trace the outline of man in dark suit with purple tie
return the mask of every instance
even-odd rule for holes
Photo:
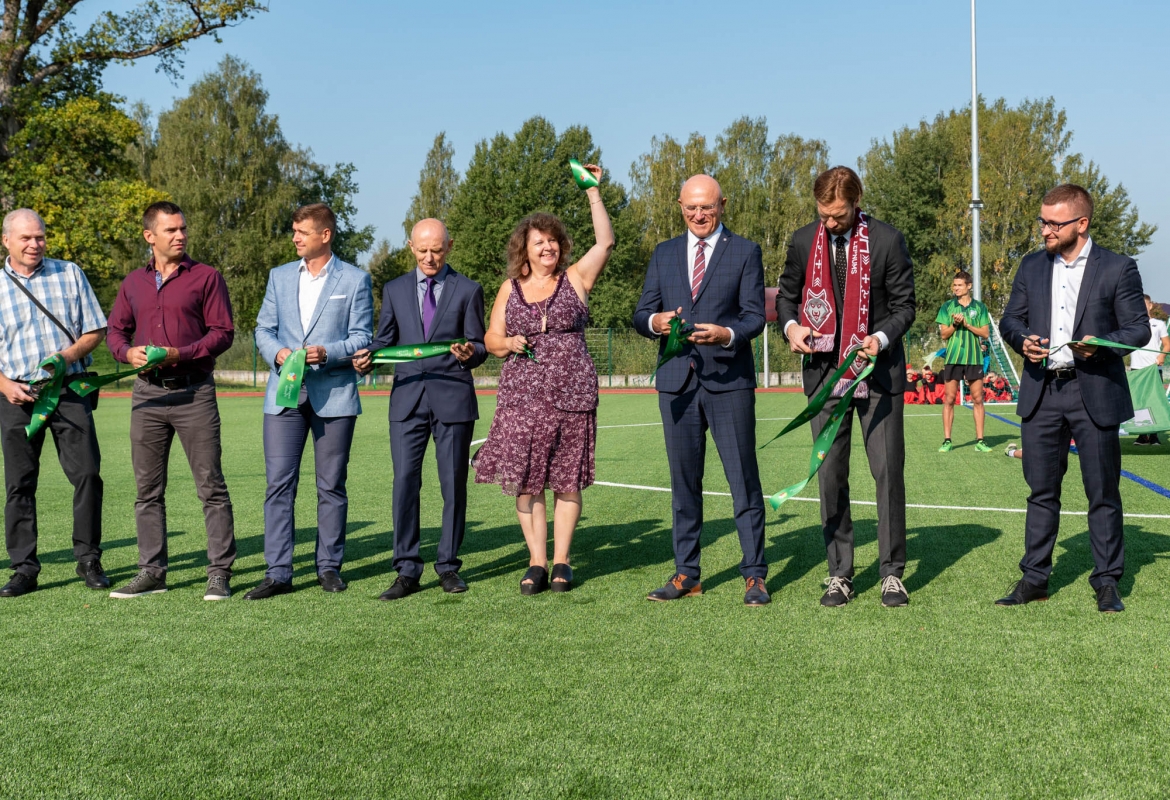
[[[399,573],[393,585],[380,596],[383,601],[400,599],[419,590],[423,564],[419,554],[421,466],[430,438],[434,439],[443,504],[442,529],[435,565],[443,590],[450,593],[466,592],[467,586],[458,573],[462,563],[457,556],[465,530],[469,452],[478,408],[471,370],[486,360],[483,287],[453,270],[444,262],[453,244],[444,223],[436,219],[425,219],[415,224],[408,242],[417,263],[416,269],[385,284],[380,319],[370,352],[388,346],[465,338],[467,343],[452,345],[448,354],[396,365],[389,409],[391,450],[394,473],[393,491],[394,569]],[[355,358],[355,368],[363,372],[369,370],[369,358]]]
[[[664,601],[701,594],[700,541],[703,519],[702,481],[708,428],[715,441],[733,497],[734,516],[743,554],[739,569],[745,580],[745,605],[760,606],[771,602],[765,584],[767,569],[764,553],[764,503],[755,451],[755,373],[751,341],[762,332],[765,323],[763,259],[759,245],[730,232],[721,222],[726,202],[718,183],[707,175],[696,175],[684,183],[678,199],[688,232],[657,245],[647,270],[644,289],[633,318],[634,327],[644,336],[661,339],[660,352],[664,348],[672,317],[681,316],[695,327],[680,355],[664,363],[655,376],[670,468],[673,503],[672,536],[677,572],[665,586],[648,594],[649,600]]]

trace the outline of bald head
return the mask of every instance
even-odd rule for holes
[[[452,243],[446,226],[439,219],[429,218],[418,221],[413,227],[407,244],[411,249],[418,267],[425,275],[432,277],[442,270]]]
[[[8,252],[8,260],[12,267],[22,274],[28,275],[42,262],[46,248],[46,235],[45,224],[39,215],[30,209],[21,208],[13,211],[6,215],[3,220],[1,241]]]
[[[720,225],[726,202],[718,182],[712,177],[705,175],[694,175],[684,183],[680,192],[679,201],[687,227],[698,238],[705,239],[717,230]]]

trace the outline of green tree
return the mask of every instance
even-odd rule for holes
[[[600,163],[600,155],[587,128],[573,125],[558,136],[552,124],[539,116],[526,121],[514,136],[498,133],[492,140],[479,142],[452,204],[447,221],[455,244],[450,257],[451,266],[483,284],[489,305],[505,275],[507,242],[515,225],[526,215],[539,211],[556,214],[564,223],[574,244],[573,252],[579,256],[595,242],[587,196],[572,182],[567,161],[574,157],[585,163]],[[592,325],[628,327],[645,267],[639,260],[637,229],[630,214],[624,189],[605,175],[599,188],[614,223],[617,246],[590,299]]]
[[[296,258],[291,241],[291,215],[299,204],[320,201],[329,203],[339,217],[337,253],[351,261],[372,243],[372,228],[352,229],[354,183],[352,165],[340,164],[331,170],[312,161],[310,152],[292,146],[284,139],[277,117],[266,112],[267,94],[258,75],[230,55],[221,62],[218,69],[193,84],[188,95],[159,117],[157,135],[146,161],[152,181],[184,208],[190,230],[192,254],[222,270],[230,290],[238,328],[250,331],[266,287],[268,269]]]
[[[1123,186],[1111,187],[1094,163],[1086,165],[1082,156],[1069,152],[1072,137],[1065,114],[1052,99],[1025,101],[1012,108],[1002,98],[989,105],[980,100],[980,174],[983,209],[980,232],[983,298],[995,317],[1002,313],[1019,260],[1042,245],[1035,221],[1044,193],[1066,179],[1086,185],[1099,205],[1092,229],[1095,239],[1103,245],[1134,255],[1150,243],[1155,227],[1141,222]],[[939,304],[945,299],[952,276],[957,269],[971,269],[970,162],[970,108],[941,113],[932,121],[899,130],[888,141],[876,142],[859,161],[865,184],[865,204],[877,217],[904,231],[914,261],[919,311],[913,331],[921,334],[931,329]]]
[[[418,188],[412,199],[407,215],[403,222],[404,234],[408,240],[415,225],[419,220],[431,218],[446,220],[459,190],[461,177],[453,165],[454,149],[447,139],[445,132],[440,132],[435,138],[420,172]]]
[[[714,174],[717,161],[716,156],[708,147],[705,137],[693,132],[684,145],[668,135],[652,138],[649,151],[638,158],[630,167],[631,188],[630,195],[630,208],[641,229],[641,245],[646,259],[659,242],[678,236],[686,230],[678,204],[679,192],[684,181],[694,174]]]
[[[102,68],[112,61],[124,63],[151,56],[157,57],[159,69],[174,77],[182,67],[181,55],[187,42],[206,36],[217,38],[217,31],[242,21],[267,8],[255,0],[147,0],[123,15],[104,10],[84,32],[74,28],[70,19],[84,0],[4,0],[0,18],[0,163],[10,158],[11,139],[20,132],[39,106],[49,97],[72,97],[93,92]]]
[[[46,221],[49,255],[79,262],[102,297],[109,295],[107,283],[115,283],[121,273],[118,267],[141,240],[141,226],[137,220],[144,207],[165,196],[138,178],[133,164],[123,156],[125,149],[140,133],[139,125],[116,107],[109,96],[100,93],[95,96],[75,98],[59,105],[46,106],[25,120],[25,124],[9,142],[14,155],[0,165],[0,181],[16,205],[35,208]]]

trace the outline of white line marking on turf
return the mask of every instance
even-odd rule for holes
[[[926,504],[916,504],[906,503],[907,508],[934,510],[955,510],[1012,513],[1023,514],[1027,509],[990,507],[954,506]],[[594,485],[669,493],[669,488],[596,481]],[[1169,515],[1125,513],[1124,517],[1143,519],[1170,519]],[[1060,511],[1061,515],[1072,516],[1085,516],[1088,512],[1082,511]],[[788,500],[803,502],[820,502],[818,498],[793,497]],[[704,491],[703,495],[729,497],[730,493],[724,492]],[[872,506],[878,505],[875,501],[850,500],[853,504]]]

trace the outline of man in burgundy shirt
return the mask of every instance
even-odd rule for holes
[[[231,570],[236,552],[232,506],[221,468],[220,422],[212,373],[216,357],[230,347],[234,333],[228,290],[220,272],[187,256],[186,224],[182,210],[171,202],[151,204],[143,216],[144,236],[152,249],[152,259],[145,268],[131,272],[121,285],[109,319],[108,345],[115,358],[136,368],[147,364],[146,345],[165,347],[168,355],[159,367],[140,374],[133,388],[131,427],[131,454],[137,488],[135,511],[140,571],[127,585],[109,595],[116,599],[166,592],[167,557],[165,495],[169,452],[176,432],[186,454],[203,508],[208,541],[208,582],[205,601],[229,598]]]

